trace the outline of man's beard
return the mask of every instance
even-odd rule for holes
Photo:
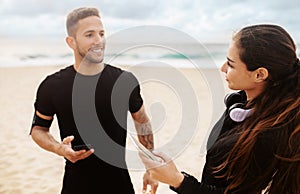
[[[103,62],[103,57],[100,57],[96,56],[91,52],[93,51],[87,51],[89,52],[85,53],[83,51],[82,52],[80,48],[78,48],[78,52],[81,57],[83,58],[83,62],[97,64]]]

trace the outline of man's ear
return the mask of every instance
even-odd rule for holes
[[[266,80],[268,78],[269,74],[268,70],[266,68],[262,67],[259,68],[254,71],[254,76],[255,76],[254,78],[256,82],[262,82]]]
[[[66,42],[71,49],[75,50],[76,48],[76,43],[75,38],[71,36],[67,36],[66,38]]]

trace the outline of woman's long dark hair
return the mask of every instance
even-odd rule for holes
[[[264,67],[270,72],[263,92],[247,105],[254,108],[253,116],[246,119],[241,128],[240,127],[241,136],[230,152],[226,160],[219,168],[227,168],[228,170],[224,176],[231,180],[226,192],[238,192],[245,183],[250,188],[252,187],[254,193],[260,193],[267,179],[270,183],[265,192],[268,193],[283,193],[300,194],[300,88],[300,63],[297,57],[295,44],[289,34],[280,26],[268,24],[248,26],[242,29],[234,35],[233,40],[240,51],[240,59],[246,64],[248,71],[253,71],[260,67]],[[280,138],[274,159],[271,164],[276,170],[276,172],[268,172],[267,168],[263,175],[257,178],[254,183],[248,183],[245,179],[245,175],[252,159],[253,149],[259,135],[266,131],[270,132],[280,129]]]

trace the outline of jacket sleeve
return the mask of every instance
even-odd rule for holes
[[[195,177],[184,172],[181,173],[184,175],[184,179],[180,186],[177,188],[170,186],[170,189],[180,194],[223,194],[225,190],[225,188],[218,188],[214,186],[210,185],[207,185],[198,181]]]

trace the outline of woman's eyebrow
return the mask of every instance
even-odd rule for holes
[[[227,60],[234,63],[234,61],[228,57],[227,56]]]

